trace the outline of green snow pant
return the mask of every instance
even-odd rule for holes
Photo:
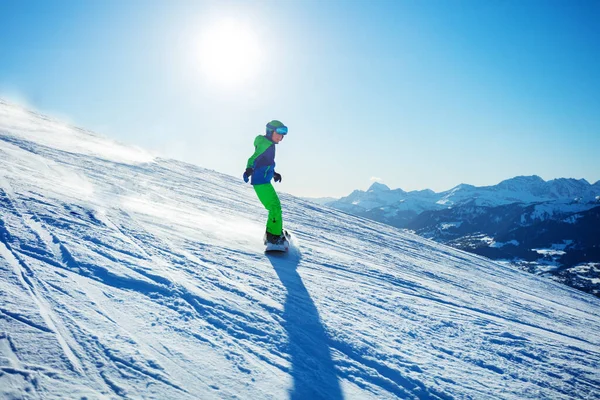
[[[254,189],[259,199],[263,205],[269,212],[266,227],[267,232],[277,236],[282,235],[282,211],[279,198],[271,182],[266,184],[254,185]]]

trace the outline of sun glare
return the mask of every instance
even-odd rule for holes
[[[248,82],[255,78],[259,71],[262,58],[261,49],[257,35],[248,25],[233,19],[224,19],[207,26],[202,33],[199,54],[201,71],[208,81],[222,86],[235,87]]]

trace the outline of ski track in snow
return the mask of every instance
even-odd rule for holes
[[[32,113],[11,114],[11,106],[0,103],[0,398],[49,399],[79,398],[212,399],[600,399],[600,304],[598,299],[544,279],[381,225],[281,194],[286,226],[295,234],[289,255],[265,256],[261,240],[266,214],[250,187],[234,178],[171,160],[139,158],[122,159],[128,152],[119,147],[119,158],[105,158],[89,145],[52,146],[52,140],[36,142],[36,129],[49,129],[47,119]],[[101,151],[111,150],[108,140]],[[77,131],[77,141],[86,137]]]

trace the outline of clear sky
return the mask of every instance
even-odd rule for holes
[[[289,126],[289,134],[277,149],[277,170],[284,176],[278,190],[301,196],[340,197],[356,189],[366,189],[375,178],[393,188],[447,190],[460,183],[489,186],[512,176],[537,174],[546,180],[561,177],[584,178],[593,183],[600,179],[600,1],[554,0],[391,0],[296,1],[68,0],[56,1],[0,0],[0,97],[27,106],[114,139],[241,178],[254,138],[270,119],[279,119]]]

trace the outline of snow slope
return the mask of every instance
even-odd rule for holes
[[[0,399],[111,399],[115,398],[182,399],[600,399],[600,300],[553,282],[372,222],[282,194],[285,222],[295,235],[294,249],[284,257],[265,256],[262,241],[266,215],[250,187],[238,179],[172,160],[153,158],[141,150],[128,148],[0,101]]]

